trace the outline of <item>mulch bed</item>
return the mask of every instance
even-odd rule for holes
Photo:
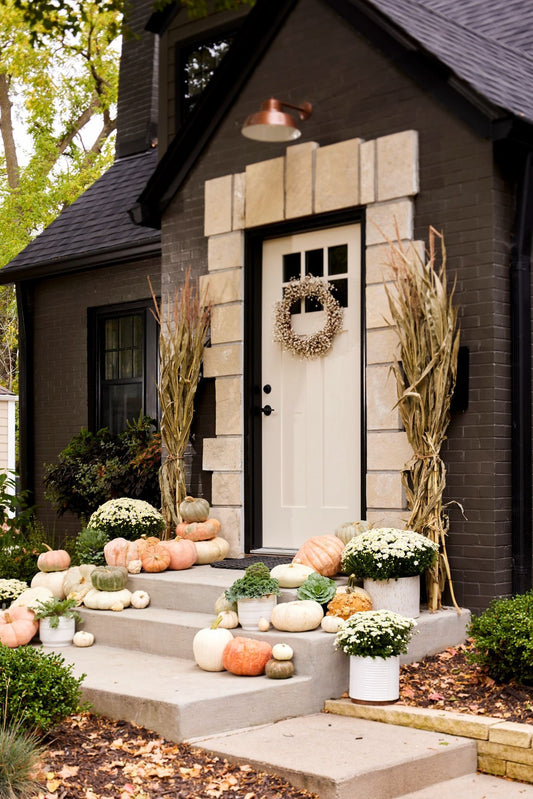
[[[42,771],[39,777],[46,789],[41,792],[40,799],[158,799],[162,797],[177,799],[317,799],[316,795],[296,788],[277,777],[258,772],[246,764],[232,764],[185,744],[176,744],[131,723],[110,720],[90,714],[83,714],[69,719],[55,729],[42,762]],[[401,668],[401,704],[495,717],[509,721],[533,724],[533,688],[512,684],[498,685],[478,667],[467,662],[467,655],[472,643],[467,643]]]

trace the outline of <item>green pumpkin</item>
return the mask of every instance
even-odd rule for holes
[[[294,666],[291,660],[280,661],[273,658],[266,663],[265,672],[266,676],[271,679],[286,679],[292,677],[294,673]]]
[[[94,569],[91,574],[91,581],[94,588],[105,591],[119,591],[125,588],[128,578],[128,572],[126,568],[121,566],[101,566]]]

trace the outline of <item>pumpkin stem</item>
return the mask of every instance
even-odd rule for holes
[[[184,502],[192,502],[196,499],[195,498],[191,496],[187,496],[184,498]]]
[[[4,619],[5,623],[9,624],[13,622],[12,618],[7,610],[5,611],[4,612]]]
[[[212,624],[211,623],[210,629],[217,629],[221,622],[223,618],[223,617],[220,613],[215,619]]]
[[[356,583],[357,578],[356,578],[355,574],[351,574],[350,576],[349,574],[347,589],[347,593],[354,593],[354,589],[358,587]]]

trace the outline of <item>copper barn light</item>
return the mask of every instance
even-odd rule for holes
[[[251,139],[264,142],[287,142],[299,138],[301,134],[295,115],[282,112],[282,107],[293,109],[298,112],[298,116],[301,120],[305,120],[311,115],[312,105],[305,101],[300,107],[271,97],[261,104],[261,110],[251,115],[247,118],[241,131],[244,136]]]

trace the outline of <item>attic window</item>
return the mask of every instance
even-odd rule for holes
[[[193,108],[210,81],[235,37],[235,28],[224,32],[219,31],[210,37],[179,45],[176,61],[179,71],[177,82],[178,88],[178,119],[182,123]]]

